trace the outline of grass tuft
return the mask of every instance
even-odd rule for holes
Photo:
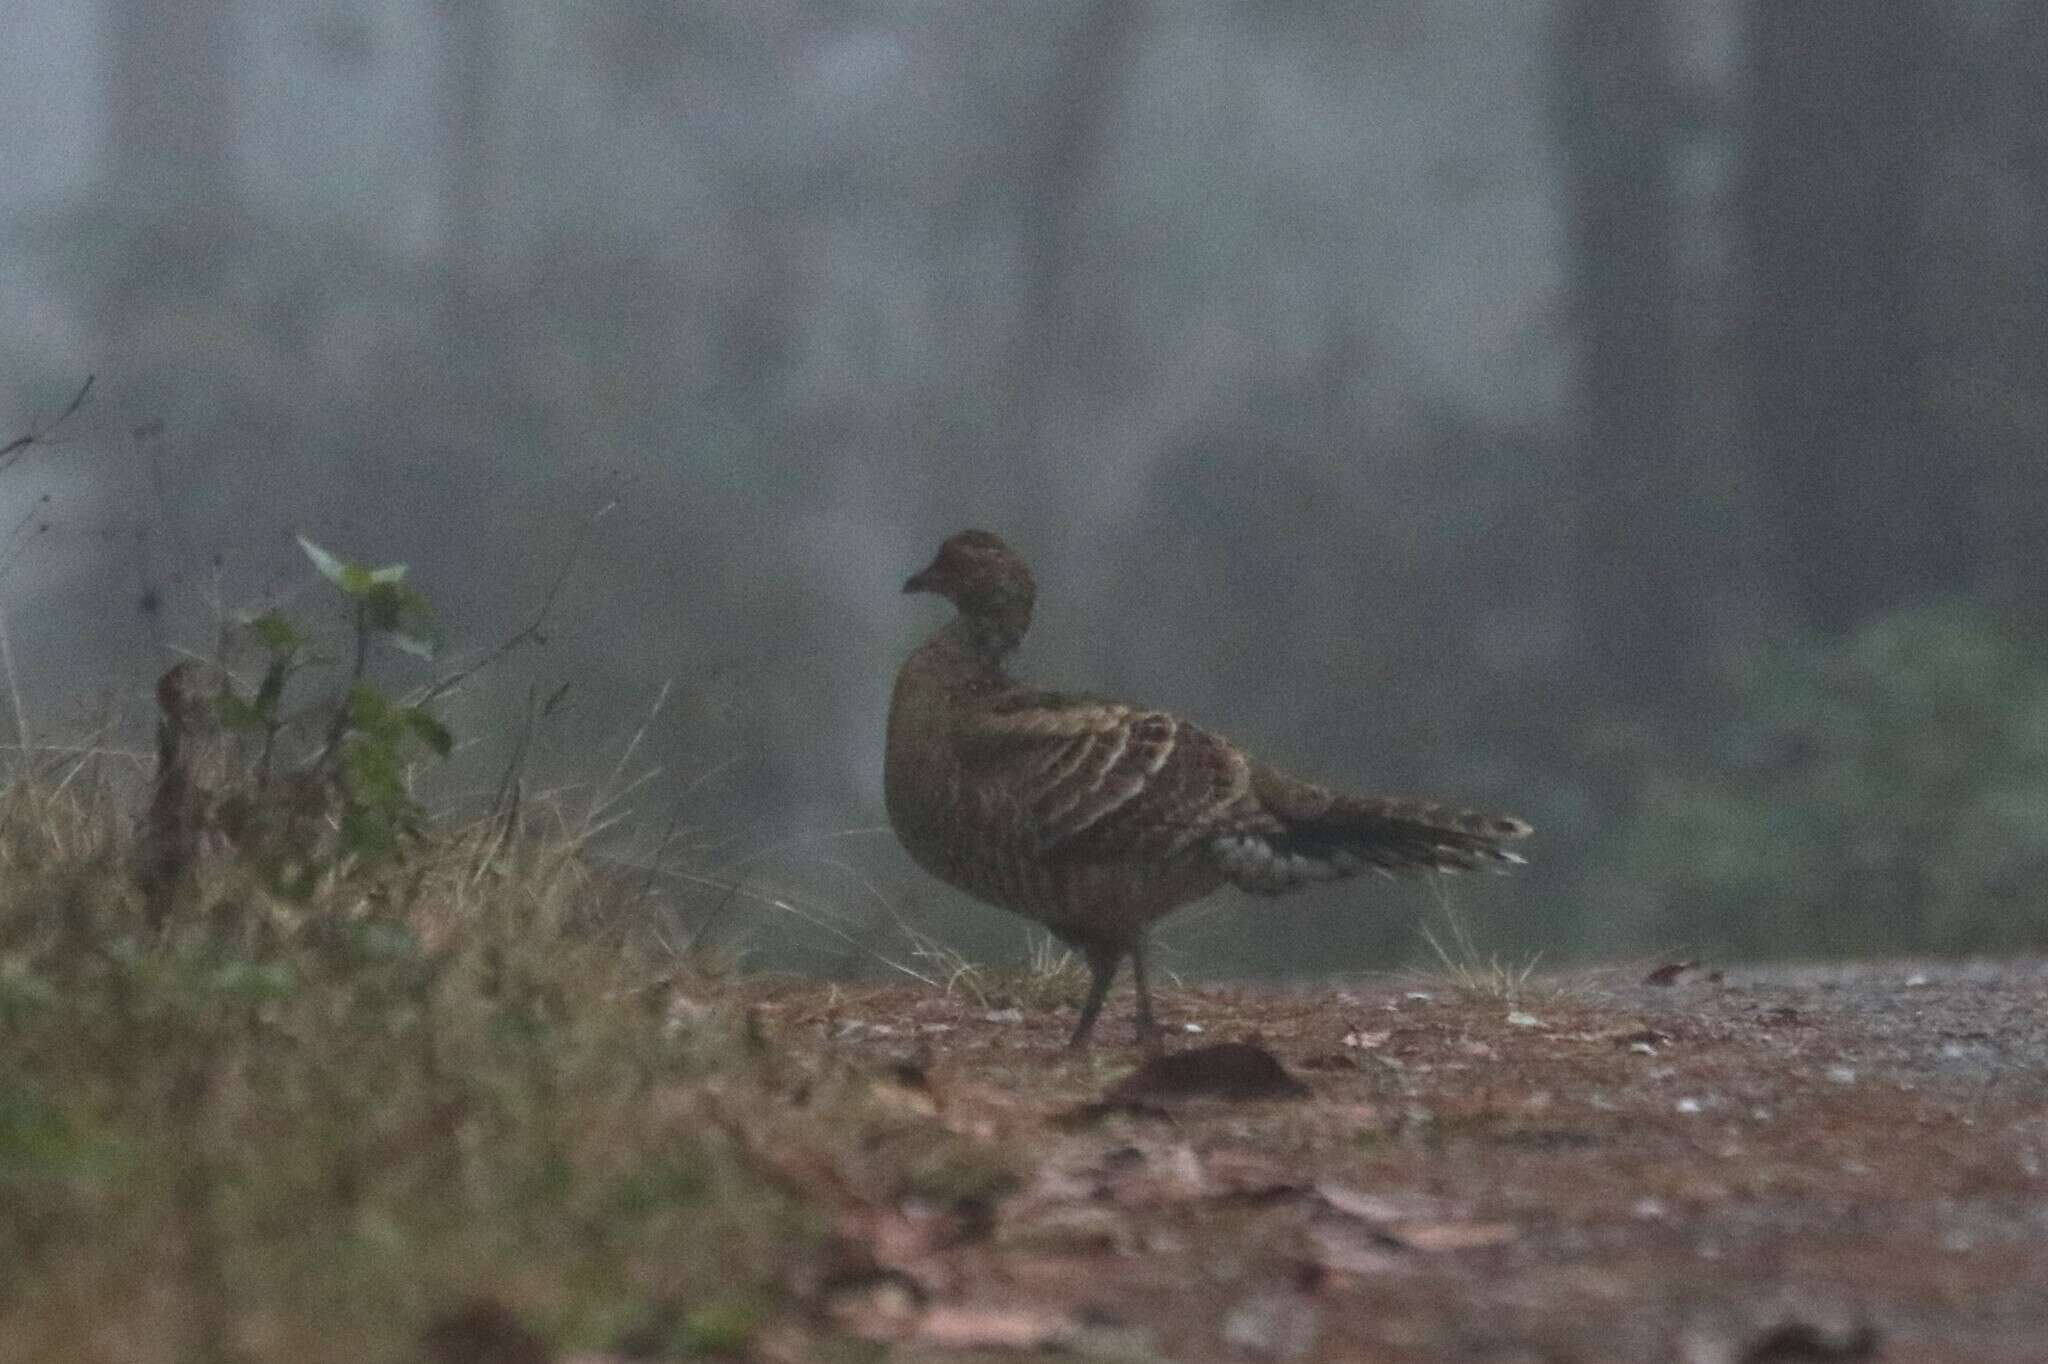
[[[1485,952],[1475,941],[1468,918],[1438,877],[1429,882],[1435,902],[1433,916],[1424,918],[1418,932],[1436,960],[1436,969],[1420,973],[1430,982],[1440,982],[1462,994],[1516,1004],[1523,996],[1541,961],[1540,952],[1518,964],[1503,962],[1497,953]]]
[[[890,1097],[883,1081],[744,1020],[722,977],[648,933],[635,879],[594,868],[584,855],[586,820],[529,806],[517,837],[498,818],[417,833],[399,856],[327,874],[290,894],[228,852],[194,862],[160,925],[137,878],[137,764],[105,754],[18,776],[0,792],[0,1264],[0,1335],[11,1357],[342,1361],[415,1358],[425,1342],[503,1317],[556,1351],[628,1349],[657,1333],[661,1349],[734,1354],[787,1310],[807,1264],[853,1211],[1000,1185],[1002,1161]]]
[[[1028,929],[1024,959],[1009,966],[981,963],[900,919],[897,926],[910,944],[909,963],[883,958],[898,970],[949,994],[962,994],[981,1009],[1019,1008],[1036,1012],[1063,1007],[1079,1007],[1086,995],[1091,976],[1082,958],[1047,932]]]

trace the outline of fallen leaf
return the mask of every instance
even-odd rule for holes
[[[904,1339],[919,1320],[925,1296],[922,1289],[906,1274],[884,1271],[832,1286],[823,1294],[823,1316],[845,1332],[865,1339],[887,1341]]]
[[[1314,1347],[1320,1324],[1317,1305],[1302,1294],[1290,1292],[1268,1292],[1249,1297],[1232,1308],[1225,1318],[1222,1333],[1225,1343],[1258,1359],[1293,1360],[1305,1358]]]
[[[1315,1192],[1330,1209],[1351,1218],[1382,1224],[1410,1221],[1419,1222],[1441,1217],[1441,1206],[1436,1199],[1413,1195],[1383,1195],[1361,1191],[1339,1184],[1326,1182],[1317,1185]]]
[[[1211,1194],[1255,1200],[1307,1192],[1310,1188],[1299,1171],[1291,1169],[1262,1153],[1245,1150],[1226,1149],[1213,1152],[1205,1163],[1206,1181]]]
[[[1077,1334],[1077,1325],[1068,1315],[1048,1309],[1023,1307],[984,1307],[940,1305],[929,1310],[916,1325],[913,1335],[921,1343],[947,1349],[994,1349],[1039,1351],[1059,1349]]]
[[[1383,1233],[1356,1223],[1329,1222],[1310,1228],[1308,1238],[1316,1263],[1328,1271],[1361,1276],[1382,1274],[1397,1268],[1401,1262],[1394,1242]]]
[[[1411,1249],[1428,1252],[1445,1252],[1481,1248],[1507,1244],[1519,1238],[1518,1228],[1506,1223],[1451,1222],[1400,1223],[1388,1229],[1389,1236],[1397,1243]]]

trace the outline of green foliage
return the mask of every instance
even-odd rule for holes
[[[403,584],[408,568],[403,564],[373,568],[341,559],[299,534],[298,543],[324,577],[357,604],[359,633],[382,635],[399,649],[430,660],[439,646],[431,609],[422,597]]]
[[[1993,611],[1962,602],[1904,611],[1872,623],[1841,643],[1790,643],[1744,661],[1724,678],[1713,742],[1701,751],[1644,765],[1637,806],[1608,860],[1614,884],[1666,939],[1757,954],[1984,950],[2048,944],[2048,651]]]
[[[439,636],[429,603],[405,584],[406,566],[369,567],[338,557],[302,535],[298,541],[318,572],[342,594],[351,610],[353,668],[341,694],[294,713],[285,706],[287,692],[302,675],[336,662],[316,648],[311,627],[273,608],[244,614],[238,621],[240,639],[256,652],[260,670],[253,686],[238,681],[232,669],[222,668],[211,711],[222,732],[252,740],[256,748],[218,782],[219,821],[236,833],[244,859],[262,872],[273,892],[301,900],[325,873],[342,868],[372,866],[399,858],[424,827],[426,813],[412,794],[411,763],[421,753],[445,760],[453,751],[454,738],[425,702],[401,702],[369,675],[375,647],[382,642],[417,657],[432,658]],[[291,775],[278,776],[280,762]]]
[[[102,842],[78,781],[59,795],[18,785],[0,795],[0,1201],[0,1336],[9,1358],[96,1358],[113,1338],[130,1359],[414,1359],[433,1324],[477,1301],[497,1305],[561,1354],[608,1351],[645,1359],[743,1355],[764,1327],[792,1320],[789,1295],[851,1189],[880,1203],[976,1201],[1010,1186],[1006,1165],[900,1098],[894,1085],[746,1026],[673,957],[588,925],[588,881],[572,834],[507,843],[498,822],[422,830],[403,866],[325,879],[267,933],[145,932],[137,894]],[[230,869],[205,887],[211,926],[238,884]]]
[[[430,947],[413,932],[308,934],[249,953],[203,940],[142,949],[119,937],[119,899],[109,896],[100,950],[74,955],[53,941],[6,957],[6,1063],[0,1071],[0,1255],[10,1267],[0,1294],[0,1333],[20,1342],[61,1336],[65,1299],[159,1342],[139,1358],[226,1357],[246,1312],[283,1335],[268,1358],[399,1358],[439,1307],[486,1288],[571,1345],[606,1346],[583,1335],[626,1293],[684,1302],[686,1337],[720,1350],[745,1340],[751,1321],[732,1305],[767,1296],[780,1240],[807,1235],[800,1211],[750,1173],[723,1132],[691,1117],[682,1095],[740,1058],[714,1029],[670,1037],[660,1017],[618,1005],[619,967],[515,914],[530,941],[482,929]],[[175,1303],[184,1298],[224,1299],[225,1340],[183,1339]],[[10,928],[33,909],[13,897]]]
[[[366,569],[306,542],[306,552],[352,613],[346,645],[324,653],[313,625],[274,609],[239,617],[216,664],[182,663],[159,680],[158,766],[141,821],[115,746],[95,744],[56,777],[25,764],[0,786],[0,1333],[5,1358],[398,1360],[505,1318],[550,1350],[655,1358],[745,1355],[769,1326],[791,1329],[790,1293],[848,1200],[976,1203],[1009,1186],[1008,1166],[872,1076],[737,1023],[685,957],[605,912],[602,877],[582,855],[595,818],[550,807],[438,827],[412,794],[412,766],[451,755],[454,738],[422,699],[396,695],[378,680],[375,653],[431,640],[433,616],[396,567]]]

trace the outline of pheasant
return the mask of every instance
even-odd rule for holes
[[[992,532],[966,529],[945,541],[930,565],[905,582],[904,593],[931,592],[950,600],[958,614],[908,657],[896,677],[889,716],[884,778],[888,817],[902,845],[925,870],[982,901],[1041,923],[1086,960],[1092,981],[1068,1048],[1085,1047],[1123,957],[1131,958],[1141,1042],[1156,1039],[1147,975],[1146,936],[1150,924],[1230,883],[1262,896],[1371,871],[1387,874],[1503,867],[1524,860],[1505,845],[1532,831],[1521,819],[1464,811],[1420,800],[1356,797],[1299,780],[1251,758],[1228,740],[1166,712],[1081,694],[1045,690],[1012,680],[1004,665],[1029,630],[1035,582],[1023,560]]]

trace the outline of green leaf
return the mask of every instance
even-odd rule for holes
[[[353,728],[367,735],[388,735],[393,726],[392,704],[378,688],[368,682],[357,682],[350,690],[347,700],[350,723]]]
[[[453,741],[452,733],[437,719],[423,708],[417,706],[404,708],[401,713],[402,720],[416,736],[441,758],[446,759],[452,753]]]
[[[260,734],[268,733],[270,726],[263,713],[248,700],[232,692],[223,692],[215,698],[215,713],[222,726],[231,731]]]
[[[420,657],[431,659],[439,646],[438,632],[434,626],[431,608],[420,594],[395,583],[379,583],[365,593],[366,619],[369,626],[389,636],[396,647]]]
[[[332,554],[301,533],[296,537],[302,549],[320,573],[336,586],[354,595],[349,583],[349,570],[354,566]]]
[[[294,654],[305,642],[305,637],[293,621],[275,610],[270,610],[245,618],[244,625],[267,650],[278,655]]]
[[[438,640],[432,636],[406,631],[392,631],[389,635],[391,643],[400,650],[419,658],[430,661],[436,656],[439,646]]]
[[[346,761],[351,796],[355,802],[365,805],[395,808],[406,800],[403,766],[391,742],[372,739],[353,743],[347,751]]]
[[[759,1329],[761,1319],[759,1311],[748,1303],[731,1300],[715,1300],[690,1309],[676,1333],[676,1342],[686,1354],[733,1355],[744,1354]]]
[[[297,974],[288,962],[264,963],[248,961],[230,961],[217,968],[210,983],[216,991],[252,1002],[264,1002],[288,998],[299,985]]]
[[[281,655],[275,658],[267,669],[258,690],[253,706],[258,715],[267,725],[275,722],[283,690],[291,670],[289,658]]]
[[[323,576],[351,597],[363,598],[378,590],[395,588],[409,571],[404,563],[373,568],[343,559],[322,548],[302,533],[296,537],[303,550]]]
[[[268,887],[281,898],[293,901],[305,901],[311,897],[325,868],[319,861],[307,860],[290,862],[276,861],[267,863],[262,868]]]
[[[390,820],[379,811],[359,806],[351,806],[342,813],[340,839],[343,850],[366,861],[382,860],[397,856],[400,850],[397,834]]]

